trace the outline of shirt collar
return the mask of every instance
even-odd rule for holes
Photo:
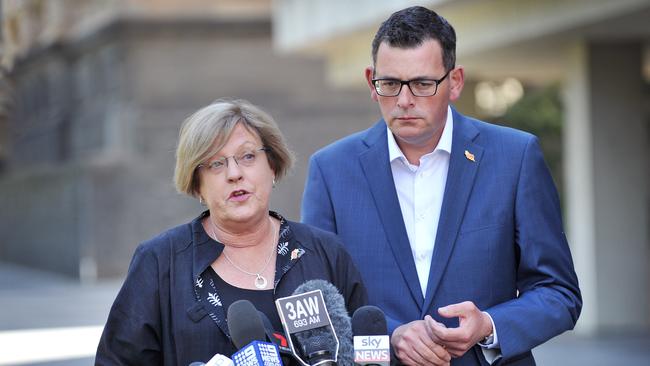
[[[450,106],[447,107],[447,116],[443,132],[437,145],[433,152],[440,150],[451,154],[453,129],[453,114]],[[408,164],[408,161],[401,150],[396,141],[394,136],[388,126],[386,126],[387,130],[387,135],[389,155],[389,162],[399,159]]]

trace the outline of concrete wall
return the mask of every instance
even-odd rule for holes
[[[219,97],[238,97],[247,99],[269,111],[276,119],[299,159],[293,174],[276,188],[271,207],[292,219],[299,219],[299,206],[308,158],[312,152],[339,137],[371,125],[379,117],[367,91],[332,90],[323,82],[323,63],[304,57],[276,55],[271,46],[269,22],[161,21],[115,21],[83,39],[44,48],[18,60],[10,76],[15,86],[15,101],[8,123],[9,141],[8,169],[0,177],[0,256],[6,260],[81,277],[85,280],[123,275],[136,244],[169,227],[186,222],[202,212],[202,207],[193,199],[176,194],[172,184],[175,145],[180,123],[192,112]]]
[[[566,175],[568,232],[583,295],[584,305],[578,329],[586,333],[628,330],[647,330],[650,326],[650,296],[648,289],[650,282],[650,253],[648,227],[650,219],[650,182],[648,178],[650,167],[650,128],[647,111],[644,106],[649,97],[640,74],[643,48],[641,42],[594,42],[582,41],[576,43],[569,53],[565,103],[566,111],[564,154]]]

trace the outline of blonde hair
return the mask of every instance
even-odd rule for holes
[[[247,101],[239,99],[235,100],[219,99],[211,104],[198,110],[184,121],[180,130],[178,144],[176,151],[176,163],[174,175],[174,181],[177,191],[194,197],[198,196],[200,183],[197,169],[198,165],[203,163],[223,148],[236,125],[240,123],[251,132],[259,136],[264,147],[269,149],[265,154],[277,180],[281,179],[291,170],[295,159],[276,123],[271,116],[259,108]]]

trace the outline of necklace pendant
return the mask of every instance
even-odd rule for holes
[[[261,289],[265,289],[267,285],[267,279],[259,274],[256,274],[256,278],[254,283],[256,288]]]

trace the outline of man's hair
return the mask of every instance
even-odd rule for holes
[[[420,46],[426,41],[431,39],[436,40],[440,43],[443,54],[443,61],[446,71],[453,69],[455,65],[456,35],[453,27],[444,18],[433,11],[420,6],[415,6],[400,10],[394,13],[385,21],[381,25],[378,30],[372,43],[372,51],[373,65],[376,65],[378,48],[381,44],[385,42],[392,47],[405,48],[414,48]]]

